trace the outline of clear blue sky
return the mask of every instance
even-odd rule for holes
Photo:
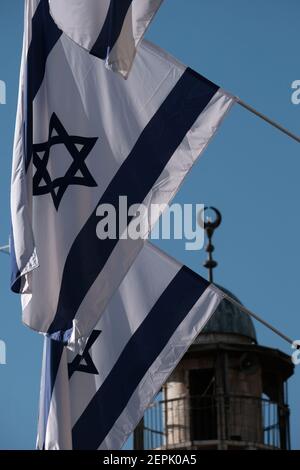
[[[294,339],[300,339],[299,287],[300,233],[299,196],[300,146],[236,105],[203,157],[189,175],[175,201],[185,203],[197,202],[216,206],[221,210],[224,220],[215,237],[215,255],[219,263],[215,280],[230,289],[248,306]],[[291,81],[300,79],[299,64],[299,27],[300,5],[298,0],[187,0],[166,0],[148,34],[148,38],[170,52],[183,62],[278,121],[300,135],[300,106],[291,105]],[[22,326],[19,299],[9,291],[9,258],[1,254],[0,261],[0,338],[7,343],[7,366],[0,366],[0,449],[31,449],[35,443],[42,343],[42,338]],[[15,115],[23,21],[23,0],[2,0],[0,4],[0,79],[7,82],[7,106],[0,106],[0,215],[0,244],[7,241],[10,226],[9,205],[9,191],[12,143]],[[297,392],[300,388],[299,365],[289,387],[290,402],[292,413],[292,442],[294,448],[300,448],[300,400]],[[200,273],[205,274],[202,264],[205,252],[186,252],[182,242],[163,241],[161,247]],[[289,346],[261,326],[257,326],[259,342],[290,354]]]

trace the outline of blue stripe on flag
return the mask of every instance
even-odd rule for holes
[[[27,87],[25,109],[27,110],[26,115],[26,141],[25,166],[27,171],[32,155],[32,146],[33,134],[32,130],[33,124],[33,101],[37,94],[44,79],[47,59],[50,53],[62,34],[62,31],[59,29],[50,15],[49,4],[49,0],[41,0],[33,17],[32,22],[32,37],[28,52],[27,61]]]
[[[100,33],[90,53],[95,56],[102,59],[106,59],[112,49],[117,41],[120,35],[126,15],[131,5],[132,0],[122,0],[121,2],[118,0],[111,0],[109,8],[104,24]]]
[[[72,432],[73,442],[73,449],[97,449],[110,431],[119,417],[126,407],[133,393],[153,363],[159,356],[177,329],[210,284],[187,267],[183,267],[174,278],[154,306],[144,321],[128,342],[112,370],[75,425]]]
[[[131,152],[111,182],[98,204],[109,204],[114,206],[118,218],[119,195],[127,196],[128,207],[134,204],[142,203],[145,198],[191,127],[217,91],[219,87],[189,68],[184,73],[159,109],[143,131]],[[105,265],[117,243],[117,239],[99,240],[96,234],[96,228],[99,218],[96,214],[96,208],[75,240],[68,255],[64,268],[57,310],[56,314],[47,334],[51,335],[60,331],[64,332],[72,328],[72,323],[77,311],[88,291]]]

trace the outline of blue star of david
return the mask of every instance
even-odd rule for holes
[[[97,142],[98,138],[89,138],[69,135],[55,113],[53,113],[50,120],[49,127],[48,142],[33,145],[33,163],[36,168],[35,174],[33,178],[33,196],[39,196],[49,194],[51,195],[54,205],[57,211],[65,193],[69,186],[73,185],[77,185],[96,188],[97,184],[88,169],[85,161],[88,156]],[[52,180],[49,172],[47,168],[49,161],[52,147],[61,144],[65,146],[73,160],[65,175]]]
[[[94,330],[91,334],[89,338],[85,348],[82,354],[78,354],[71,363],[68,364],[68,374],[70,379],[73,374],[77,371],[95,375],[99,375],[98,371],[93,361],[89,351],[98,338],[101,333],[101,330]],[[85,361],[85,364],[82,364],[82,361]]]

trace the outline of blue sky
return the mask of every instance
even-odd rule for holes
[[[183,203],[203,203],[218,207],[223,215],[223,222],[215,236],[215,256],[219,263],[215,276],[218,283],[230,289],[248,306],[294,339],[300,339],[299,289],[300,233],[299,201],[300,146],[237,105],[226,120],[217,136],[189,175],[175,201]],[[300,5],[297,0],[251,0],[166,0],[148,33],[147,37],[208,78],[300,135],[300,105],[296,106],[291,103],[291,83],[299,78],[299,25]],[[35,443],[42,343],[41,337],[22,326],[19,298],[9,291],[9,257],[0,255],[0,338],[7,344],[7,365],[0,368],[0,449],[31,449]],[[9,194],[11,154],[15,115],[23,21],[23,0],[2,0],[0,4],[0,79],[7,83],[7,105],[0,105],[0,244],[7,242],[10,225],[9,208]],[[206,271],[202,268],[205,252],[186,252],[182,241],[166,241],[158,243],[163,249],[203,275]],[[289,387],[289,398],[292,414],[292,447],[300,449],[300,406],[299,395],[300,379],[298,366]],[[289,346],[263,327],[256,325],[260,344],[280,349],[290,355]]]

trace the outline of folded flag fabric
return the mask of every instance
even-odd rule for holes
[[[146,242],[90,337],[82,354],[77,355],[61,344],[46,337],[43,362],[37,447],[45,450],[68,449],[117,450],[121,448],[142,417],[145,410],[151,403],[174,368],[215,311],[224,295],[219,289],[189,269],[168,256],[150,243]]]
[[[72,346],[83,337],[89,336],[142,246],[157,219],[152,216],[144,236],[137,240],[119,236],[100,239],[97,233],[97,227],[103,215],[99,215],[99,207],[114,206],[118,221],[120,217],[119,198],[125,198],[129,207],[142,205],[149,209],[154,204],[168,204],[173,198],[184,178],[216,132],[235,99],[210,81],[183,65],[155,46],[145,41],[140,44],[130,75],[127,80],[108,70],[103,62],[78,46],[58,29],[50,14],[48,0],[26,0],[26,14],[24,44],[13,160],[11,195],[12,233],[11,241],[12,263],[12,291],[22,294],[23,322],[31,328]],[[125,220],[125,227],[132,222],[132,215]]]
[[[50,6],[50,12],[60,29],[78,44],[97,57],[105,60],[106,66],[112,70],[120,73],[126,78],[131,68],[136,52],[137,47],[156,13],[162,4],[162,0],[87,0],[49,0]]]

